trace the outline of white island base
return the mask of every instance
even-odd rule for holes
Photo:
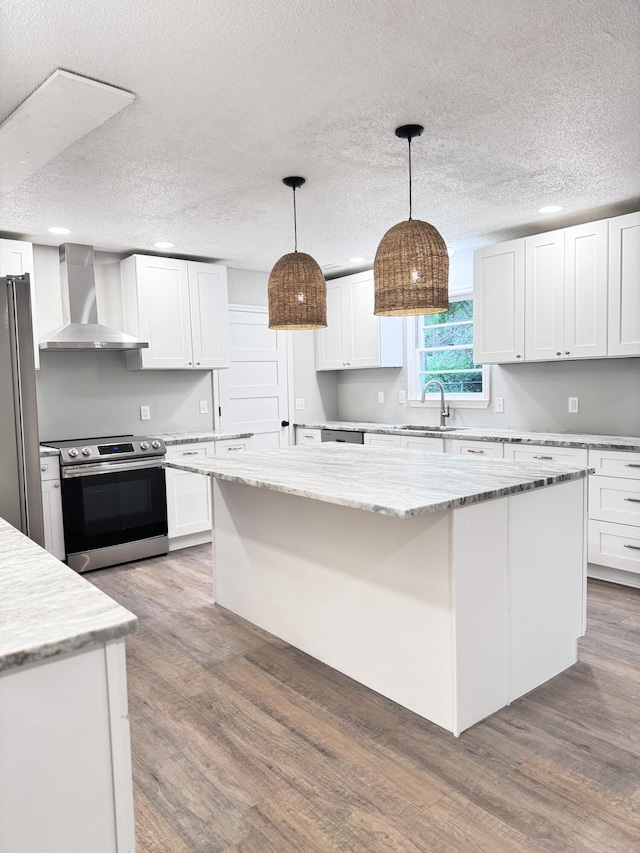
[[[586,587],[585,480],[573,480],[475,504],[402,519],[231,481],[212,479],[214,591],[216,602],[319,660],[455,734],[461,732],[572,665],[577,660],[577,640],[584,632]]]

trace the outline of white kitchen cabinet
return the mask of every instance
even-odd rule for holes
[[[66,556],[64,541],[60,473],[58,457],[47,457],[40,460],[42,487],[42,495],[44,530],[44,548],[60,560],[64,560]]]
[[[225,266],[160,257],[133,255],[121,262],[124,331],[148,342],[149,348],[127,352],[127,367],[135,369],[216,369],[229,367],[227,274]]]
[[[607,220],[528,237],[525,242],[525,358],[532,361],[602,357],[607,355]]]
[[[401,447],[404,449],[415,450],[419,450],[427,452],[444,452],[444,439],[436,437],[418,436],[404,436],[401,437]]]
[[[588,465],[588,451],[583,448],[560,447],[528,444],[524,445],[515,443],[504,442],[504,458],[519,461],[567,463],[580,467]]]
[[[366,445],[380,447],[395,447],[400,448],[402,445],[400,435],[390,434],[364,433],[363,442]]]
[[[461,455],[470,455],[489,458],[503,458],[504,452],[504,444],[501,442],[495,442],[468,440],[462,440],[452,439],[449,444],[448,452]]]
[[[609,301],[608,352],[609,356],[627,356],[640,355],[640,213],[634,213],[609,220]]]
[[[192,537],[196,534],[208,534],[204,537],[200,536],[198,541],[207,541],[211,531],[211,492],[209,478],[199,474],[166,468],[168,532],[170,550],[195,543],[190,539],[185,540],[181,537]],[[185,445],[167,447],[166,460],[186,461],[215,455],[215,442],[202,442]]]
[[[372,270],[327,281],[327,328],[316,331],[316,370],[340,370],[385,367],[401,367],[403,363],[402,317],[379,317],[374,314],[374,287]]]
[[[37,370],[40,366],[37,324],[34,273],[33,254],[32,244],[28,242],[8,239],[0,239],[0,276],[30,274],[30,289],[35,366]]]
[[[295,432],[295,437],[296,445],[315,445],[321,443],[321,429],[309,429],[297,426]]]
[[[478,364],[518,362],[524,359],[524,240],[515,240],[482,249],[474,252],[474,362]]]
[[[215,455],[217,456],[232,455],[243,451],[250,450],[252,446],[252,438],[250,437],[239,439],[222,439],[215,442]]]

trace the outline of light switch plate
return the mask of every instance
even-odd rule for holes
[[[378,391],[378,403],[382,404],[383,402],[384,404],[384,391]]]
[[[576,395],[576,397],[568,397],[568,413],[579,413],[579,399]]]
[[[140,419],[144,421],[145,420],[150,420],[150,407],[147,405],[141,405],[140,408]]]
[[[208,414],[209,410],[208,404],[208,400],[200,400],[199,405],[199,410],[200,414]]]
[[[494,400],[494,411],[497,413],[504,413],[504,397],[496,397]]]
[[[300,411],[304,410],[305,408],[305,398],[295,398],[295,410]]]
[[[398,393],[398,402],[401,406],[406,404],[406,392],[403,390],[399,390]]]

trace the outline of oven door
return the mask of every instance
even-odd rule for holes
[[[141,460],[131,463],[102,463],[64,467],[62,474],[62,493],[64,536],[67,555],[115,546],[155,537],[167,535],[166,485],[162,460]]]

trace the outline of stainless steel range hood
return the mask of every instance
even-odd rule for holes
[[[98,323],[97,312],[93,246],[67,243],[60,246],[60,270],[63,301],[63,313],[67,322],[46,341],[40,342],[40,349],[72,350],[85,349],[114,350],[130,350],[148,347],[148,342],[144,342],[124,333]]]

